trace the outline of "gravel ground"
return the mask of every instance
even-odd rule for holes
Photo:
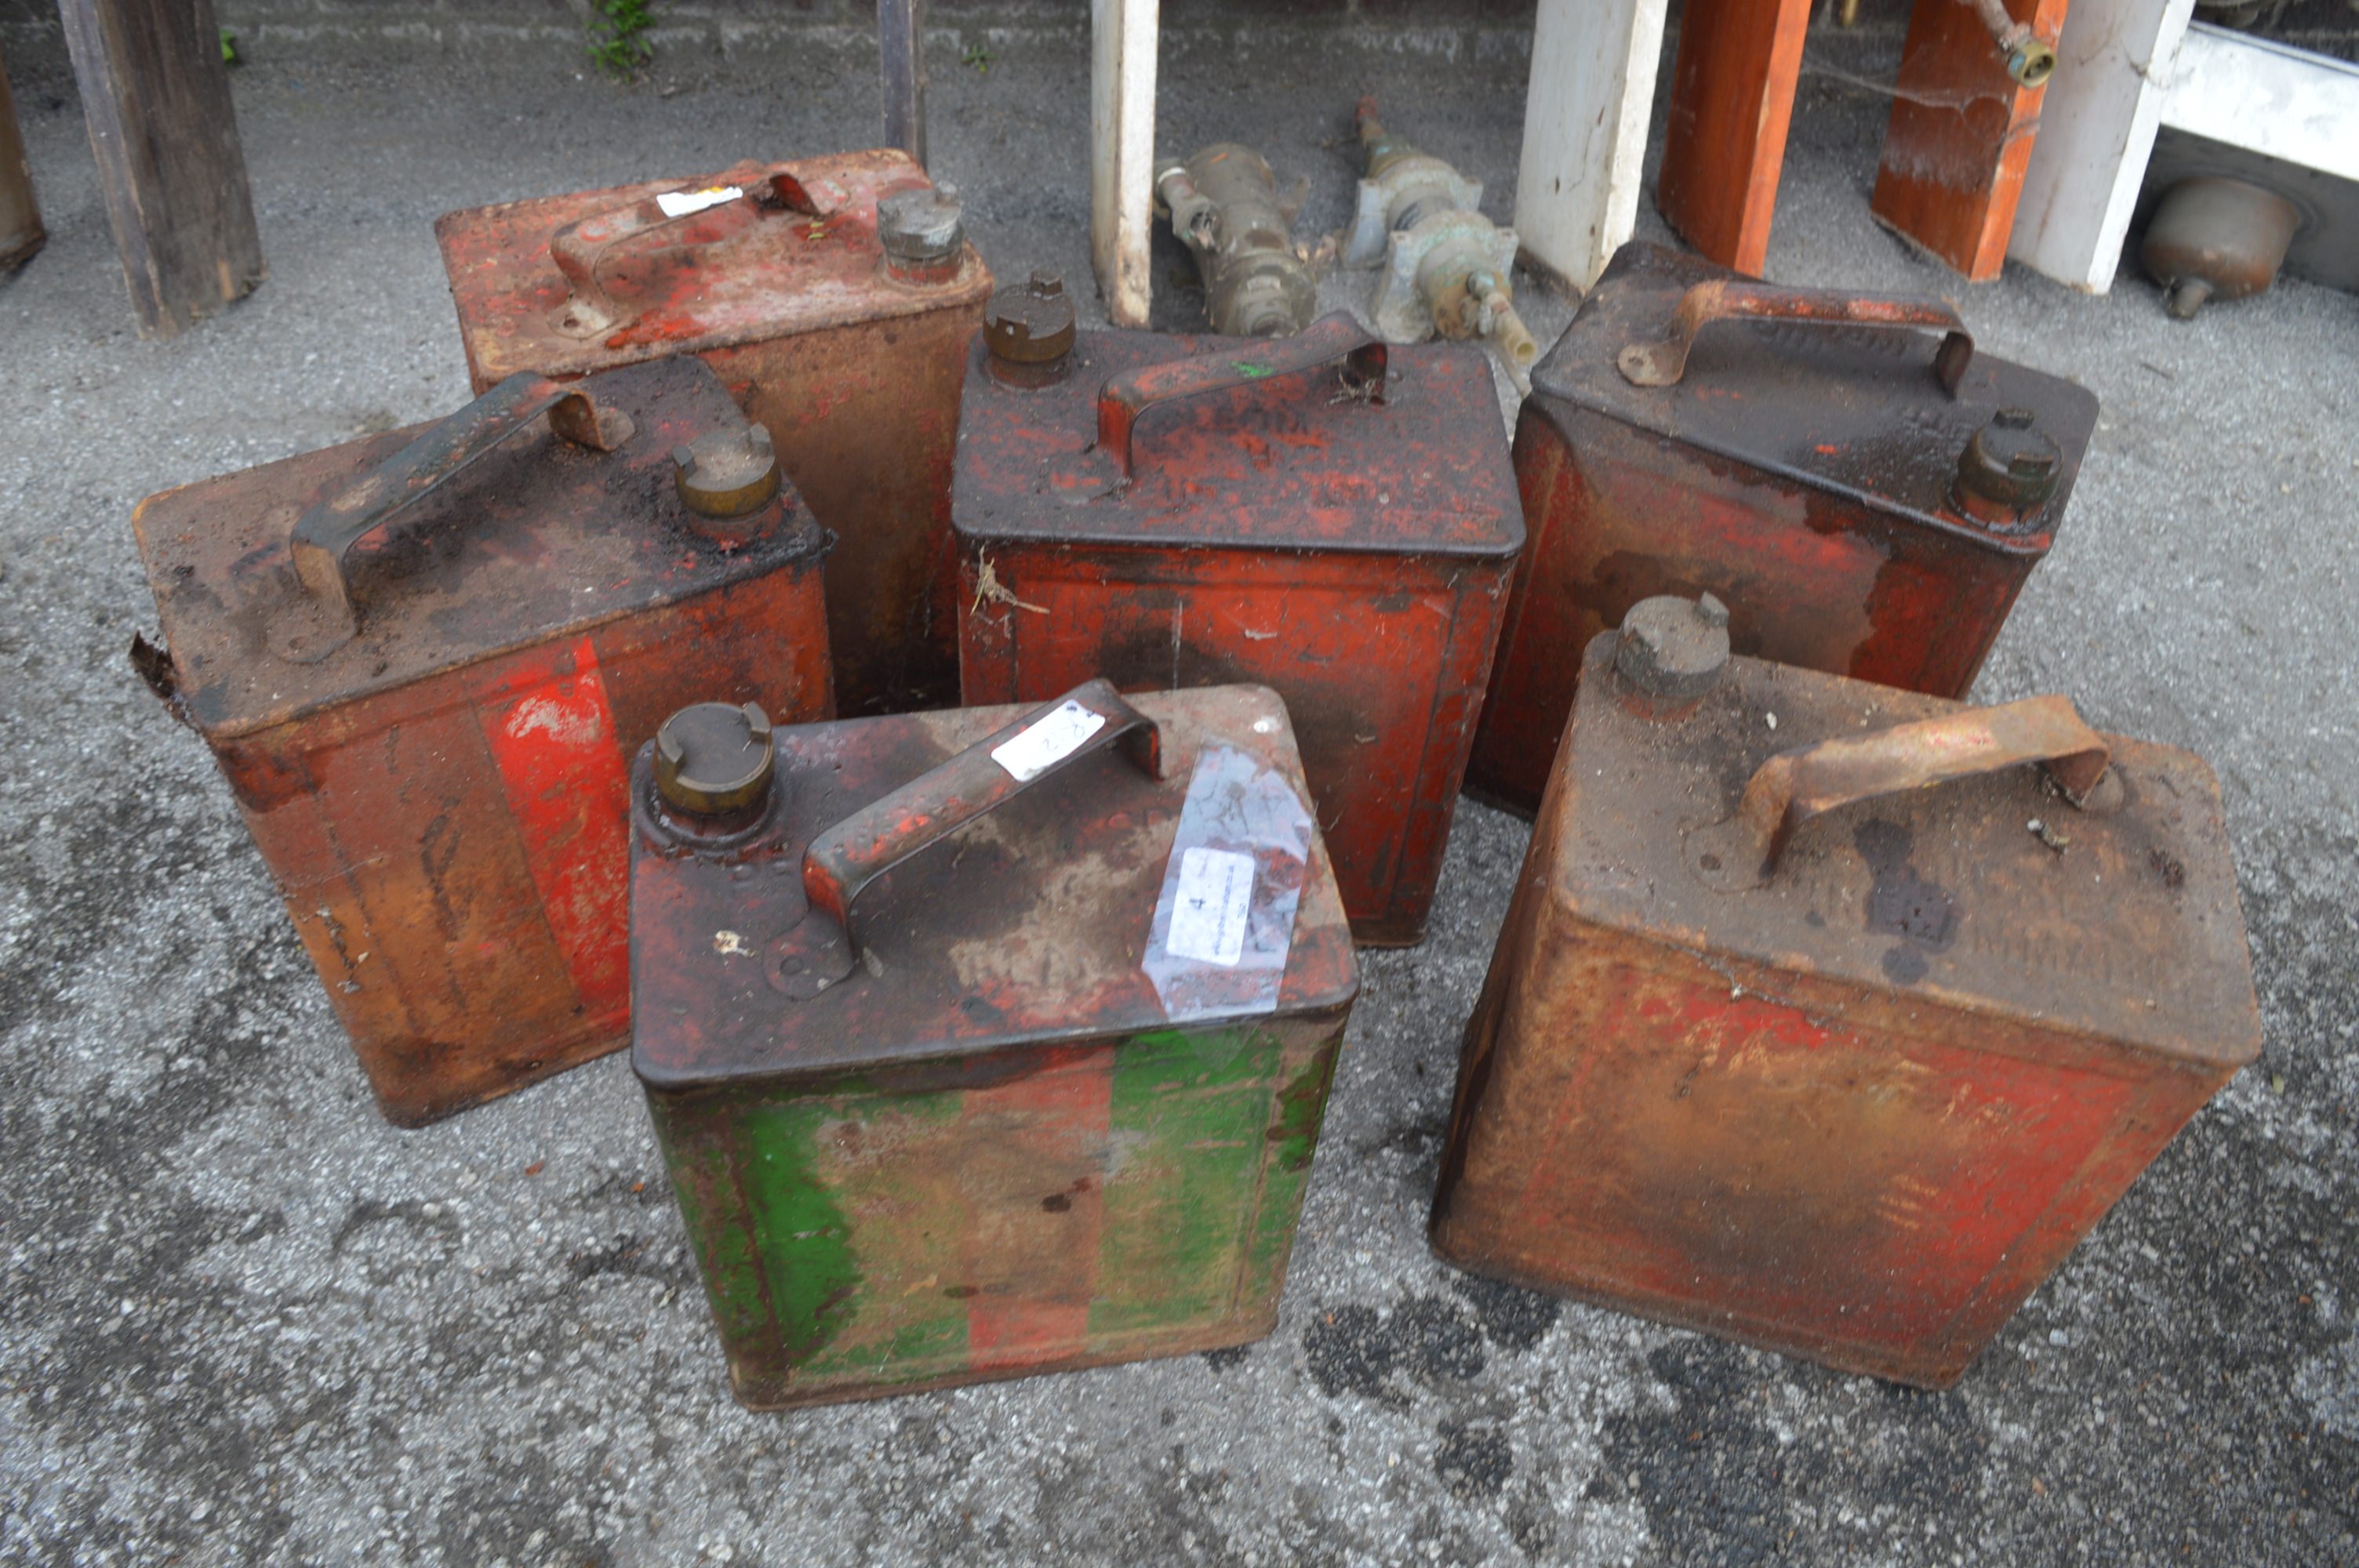
[[[2267,1031],[2265,1055],[2195,1121],[1951,1393],[1916,1393],[1462,1277],[1429,1256],[1421,1230],[1458,1042],[1526,834],[1512,817],[1462,808],[1432,937],[1419,950],[1369,957],[1277,1332],[1245,1350],[791,1415],[753,1416],[732,1403],[634,1082],[615,1058],[425,1131],[384,1125],[207,754],[131,677],[122,649],[153,616],[125,520],[147,492],[457,407],[465,378],[429,223],[450,207],[866,144],[875,125],[873,62],[849,33],[680,34],[635,90],[582,79],[563,39],[436,48],[251,26],[235,91],[272,277],[252,299],[174,342],[134,338],[69,73],[37,27],[9,39],[50,246],[0,292],[0,704],[16,764],[0,776],[0,1560],[44,1564],[1142,1563],[2359,1563],[2359,1003],[2352,580],[2359,455],[2359,301],[2297,283],[2179,325],[2141,281],[2089,299],[2022,272],[1969,291],[1867,220],[1882,104],[1827,77],[1805,82],[1768,270],[1777,279],[1954,293],[1985,349],[2083,380],[2106,409],[2064,533],[1997,645],[1981,696],[2068,690],[2097,724],[2200,750],[2223,775]],[[1526,61],[1522,25],[1458,20],[1387,32],[1192,20],[1166,43],[1166,149],[1238,135],[1314,184],[1304,227],[1337,225],[1349,207],[1351,100],[1373,88],[1397,128],[1511,196]],[[1003,276],[1046,265],[1084,277],[1086,35],[1068,13],[1024,13],[989,30],[952,11],[934,47],[936,169],[967,192],[973,235]],[[1812,59],[1889,74],[1897,32],[1812,36]],[[1567,314],[1527,286],[1527,318],[1545,342]]]

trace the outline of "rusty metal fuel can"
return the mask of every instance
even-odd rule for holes
[[[756,1409],[836,1401],[1214,1348],[1260,1338],[1273,1326],[1331,1077],[1358,980],[1347,925],[1307,798],[1284,705],[1265,687],[1232,687],[1124,698],[1096,680],[1038,707],[972,708],[772,730],[728,703],[700,704],[671,718],[633,773],[632,959],[635,1056],[739,1400]]]
[[[748,422],[708,368],[686,359],[638,365],[565,384],[518,374],[446,421],[338,446],[149,497],[133,517],[169,653],[136,642],[134,663],[212,749],[387,1119],[409,1126],[432,1120],[627,1044],[627,768],[667,712],[707,693],[757,704],[783,722],[831,715],[821,568],[827,539],[781,479],[765,430]]]
[[[895,711],[956,701],[955,622],[947,526],[950,473],[966,351],[992,287],[988,271],[965,237],[957,198],[899,150],[876,150],[772,164],[743,164],[706,179],[663,180],[451,212],[436,223],[475,390],[523,370],[560,379],[680,352],[701,355],[773,438],[782,467],[821,523],[839,536],[825,574],[838,704],[846,714]]]
[[[1573,712],[1466,1044],[1430,1232],[1437,1252],[1460,1267],[1891,1380],[1946,1388],[2186,1122],[2260,1048],[2260,1025],[2217,783],[2197,756],[2090,730],[2060,696],[1979,708],[1727,654],[1727,614],[1716,600],[1661,597],[1589,644]]]
[[[1517,579],[1467,780],[1472,792],[1527,813],[1537,804],[1571,704],[1581,649],[1647,596],[1711,592],[1727,606],[1735,652],[1955,699],[1967,693],[2022,586],[2054,540],[2097,416],[2096,397],[2075,384],[1977,352],[1953,308],[1942,301],[1776,287],[1658,246],[1632,243],[1617,253],[1566,333],[1538,366],[1518,419],[1515,459],[1531,540]]]
[[[993,321],[970,358],[952,512],[962,574],[961,686],[969,703],[1039,700],[1093,675],[1131,691],[1245,681],[1270,685],[1287,700],[1353,934],[1362,944],[1410,945],[1421,939],[1524,529],[1487,360],[1478,350],[1449,344],[1389,349],[1340,313],[1279,342],[1106,332],[1033,331],[1059,299],[1016,288],[995,297]]]

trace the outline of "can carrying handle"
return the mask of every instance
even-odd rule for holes
[[[358,629],[343,561],[352,546],[546,413],[555,432],[568,441],[603,452],[616,450],[635,433],[632,419],[619,409],[600,405],[579,385],[560,384],[527,372],[512,375],[336,494],[304,512],[289,532],[288,551],[305,598],[272,626],[269,641],[277,655],[297,663],[314,663],[352,640]]]
[[[990,812],[1068,765],[1121,741],[1148,778],[1164,778],[1166,760],[1160,727],[1126,703],[1108,680],[1099,678],[1084,683],[818,834],[805,850],[802,870],[805,892],[812,907],[832,915],[842,933],[842,946],[832,952],[832,932],[811,932],[808,922],[793,935],[804,938],[782,980],[791,995],[806,998],[849,973],[864,950],[853,910],[867,886],[898,863]]]
[[[1142,367],[1108,378],[1100,390],[1097,404],[1097,449],[1109,455],[1124,481],[1132,477],[1134,436],[1138,420],[1154,406],[1272,379],[1342,359],[1346,387],[1371,402],[1383,402],[1387,357],[1386,346],[1346,312],[1337,311],[1319,319],[1299,333],[1248,351],[1214,352]]]
[[[616,303],[597,276],[601,266],[620,245],[732,200],[744,200],[757,211],[788,211],[823,218],[842,204],[842,193],[825,181],[806,182],[785,171],[769,171],[751,162],[736,166],[709,181],[693,182],[569,223],[556,230],[549,241],[550,257],[569,285],[569,299],[549,318],[555,331],[571,338],[592,338],[616,330],[637,319],[637,309]]]
[[[1938,329],[1946,334],[1933,362],[1934,375],[1953,398],[1973,355],[1973,341],[1955,309],[1940,298],[1846,294],[1840,291],[1790,288],[1742,279],[1714,279],[1693,285],[1681,296],[1669,334],[1660,341],[1629,343],[1621,350],[1616,363],[1625,379],[1637,386],[1662,387],[1680,384],[1696,336],[1708,323],[1744,319],[1833,326]]]
[[[1686,858],[1700,878],[1721,892],[1741,891],[1767,883],[1796,828],[1816,816],[1851,803],[2041,762],[2074,806],[2085,806],[2107,773],[2109,744],[2082,720],[2067,697],[2050,695],[1902,724],[1864,735],[1842,737],[1777,753],[1753,773],[1734,817],[1689,834]]]

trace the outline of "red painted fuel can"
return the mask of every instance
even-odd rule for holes
[[[769,444],[701,362],[687,358],[631,367],[565,385],[519,374],[448,420],[342,445],[149,497],[133,517],[169,652],[135,642],[134,663],[212,749],[387,1119],[418,1126],[626,1044],[627,767],[667,712],[707,693],[758,704],[785,721],[831,714],[821,567],[826,537],[780,479]]]
[[[1524,529],[1487,360],[1480,351],[1451,344],[1389,350],[1342,314],[1277,342],[1114,332],[1063,333],[1070,348],[1044,362],[1033,326],[1060,300],[1016,287],[997,296],[983,342],[971,351],[952,511],[962,574],[961,687],[969,703],[1038,700],[1093,675],[1131,691],[1243,681],[1267,684],[1286,698],[1354,935],[1363,944],[1410,945],[1421,939]]]
[[[1430,1226],[1435,1250],[1459,1267],[1888,1379],[1946,1388],[2198,1109],[2260,1048],[2259,1020],[2216,781],[2191,753],[2090,730],[2062,697],[1978,708],[1727,654],[1727,615],[1715,600],[1647,600],[1588,647],[1575,707],[1466,1044]]]
[[[821,524],[839,535],[825,573],[838,703],[844,713],[895,711],[956,701],[955,624],[947,526],[950,474],[966,351],[992,287],[988,270],[965,239],[956,197],[901,151],[878,150],[735,168],[704,179],[660,180],[451,212],[436,222],[475,390],[526,370],[559,380],[680,352],[701,355],[773,438],[783,468]]]
[[[1272,1329],[1330,1081],[1358,981],[1348,928],[1308,801],[1284,705],[1267,689],[1240,686],[1124,698],[1096,680],[1041,707],[971,708],[777,730],[729,704],[701,704],[670,719],[633,773],[632,960],[635,1054],[738,1399],[756,1409],[838,1401],[1237,1345]]]
[[[1632,243],[1617,253],[1566,333],[1537,368],[1519,417],[1514,457],[1531,538],[1517,579],[1467,779],[1470,792],[1527,813],[1538,802],[1571,703],[1582,648],[1647,596],[1712,592],[1727,606],[1735,652],[1955,699],[1968,691],[2024,582],[2052,544],[2097,416],[2095,396],[2073,383],[1976,352],[1954,309],[1942,301],[1775,287],[1662,247]]]

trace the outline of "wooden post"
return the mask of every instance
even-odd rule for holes
[[[878,0],[885,146],[906,151],[922,168],[928,162],[925,67],[922,49],[923,0]]]
[[[1111,320],[1119,327],[1146,327],[1150,297],[1149,226],[1151,215],[1157,55],[1159,30],[1158,0],[1092,0],[1093,27],[1092,127],[1092,250],[1093,265]]]
[[[2040,117],[2044,88],[2025,88],[2011,79],[1995,38],[1973,6],[1957,0],[1915,0],[1870,211],[1876,219],[1974,282],[1995,280],[2001,273]],[[2015,20],[2028,24],[2036,38],[2053,43],[2065,18],[2066,0],[2008,0],[2006,10]]]
[[[0,272],[13,271],[41,248],[46,240],[5,69],[5,61],[0,61]]]
[[[1690,0],[1683,14],[1657,202],[1665,218],[1707,259],[1756,276],[1763,267],[1812,0]]]
[[[251,291],[266,276],[212,0],[61,0],[61,16],[82,97],[104,201],[112,222],[142,337],[169,337]]]
[[[1667,0],[1538,0],[1514,220],[1525,262],[1585,292],[1612,254],[1634,232]]]

